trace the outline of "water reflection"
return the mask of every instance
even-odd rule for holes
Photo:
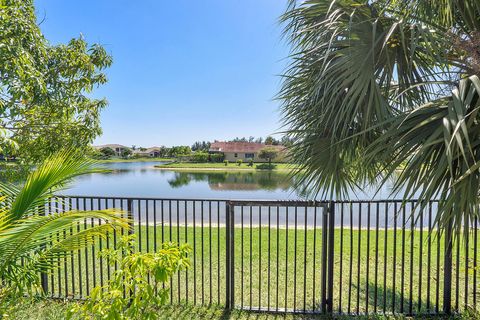
[[[207,173],[197,172],[175,172],[174,177],[168,180],[169,185],[173,188],[180,188],[194,182],[207,182],[210,189],[222,191],[235,190],[281,190],[286,191],[291,188],[291,181],[287,174],[283,174],[272,172],[211,172]]]

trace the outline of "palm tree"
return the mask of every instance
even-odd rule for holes
[[[4,297],[15,297],[27,290],[31,292],[39,292],[39,272],[48,272],[55,268],[57,259],[90,244],[98,237],[105,237],[108,233],[121,228],[128,228],[128,223],[126,219],[122,218],[121,213],[113,210],[98,210],[84,211],[76,209],[55,213],[49,213],[46,209],[47,202],[54,207],[64,205],[61,200],[52,201],[51,197],[57,192],[61,190],[76,176],[97,171],[94,166],[95,162],[77,154],[73,151],[63,151],[48,158],[31,173],[21,187],[0,182],[0,277],[4,280],[3,284],[10,283],[7,287],[0,288]],[[88,218],[101,222],[90,227],[82,228],[77,232],[77,225]]]
[[[480,2],[476,0],[336,0],[309,0],[300,2],[291,0],[282,20],[285,24],[285,34],[292,48],[291,63],[284,76],[280,95],[285,124],[294,143],[291,152],[293,158],[304,171],[301,182],[311,192],[325,196],[345,196],[347,190],[369,183],[382,183],[394,177],[394,193],[404,188],[404,199],[417,197],[421,206],[431,199],[441,200],[436,221],[442,228],[453,223],[456,228],[460,228],[462,219],[472,220],[479,217],[480,164]]]

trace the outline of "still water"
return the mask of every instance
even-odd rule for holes
[[[285,173],[263,171],[251,172],[203,172],[169,171],[153,168],[161,162],[126,162],[124,163],[111,163],[103,165],[111,172],[91,174],[79,177],[74,181],[70,189],[61,193],[70,195],[97,196],[140,197],[213,199],[274,199],[279,200],[306,199],[294,189],[292,179]],[[387,186],[377,192],[373,187],[351,193],[350,198],[355,199],[384,199],[390,196],[391,190]]]

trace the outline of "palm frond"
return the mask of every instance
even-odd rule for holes
[[[13,220],[19,219],[30,214],[35,214],[37,210],[45,205],[45,201],[57,192],[61,190],[74,178],[80,175],[101,171],[95,166],[96,162],[94,160],[88,159],[74,150],[67,150],[55,154],[48,158],[41,164],[28,177],[23,187],[19,190],[10,185],[2,184],[0,186],[2,193],[14,199],[10,209],[10,218]]]
[[[291,0],[287,11],[282,18],[286,36],[292,49],[290,66],[286,70],[278,97],[282,100],[284,123],[294,143],[290,151],[293,161],[299,164],[299,187],[310,190],[312,196],[347,197],[353,189],[377,182],[381,184],[391,179],[395,179],[394,192],[403,194],[404,199],[419,198],[421,205],[433,199],[441,200],[436,222],[443,228],[452,223],[459,229],[463,221],[478,217],[479,198],[480,140],[479,113],[480,77],[480,3],[475,0],[415,0],[411,1],[389,0],[367,1],[362,0],[302,1]]]
[[[74,210],[53,213],[44,211],[47,202],[54,205],[56,201],[60,208],[65,208],[61,200],[51,197],[57,192],[63,188],[74,178],[82,174],[103,171],[95,167],[95,162],[84,157],[73,150],[66,150],[53,155],[35,169],[28,177],[24,185],[19,187],[4,183],[0,184],[0,277],[11,280],[16,286],[16,290],[27,290],[38,284],[38,272],[49,272],[57,266],[53,261],[74,251],[91,244],[100,237],[104,237],[110,232],[129,228],[129,221],[123,217],[123,213],[112,209],[86,211]],[[78,231],[76,227],[87,219],[91,219],[97,223]]]

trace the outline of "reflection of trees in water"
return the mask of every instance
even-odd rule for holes
[[[193,181],[198,182],[206,181],[212,190],[255,190],[259,189],[268,190],[274,190],[278,189],[287,190],[292,186],[291,178],[286,174],[274,172],[199,172],[175,172],[175,177],[167,181],[172,188],[177,188],[188,185]]]

